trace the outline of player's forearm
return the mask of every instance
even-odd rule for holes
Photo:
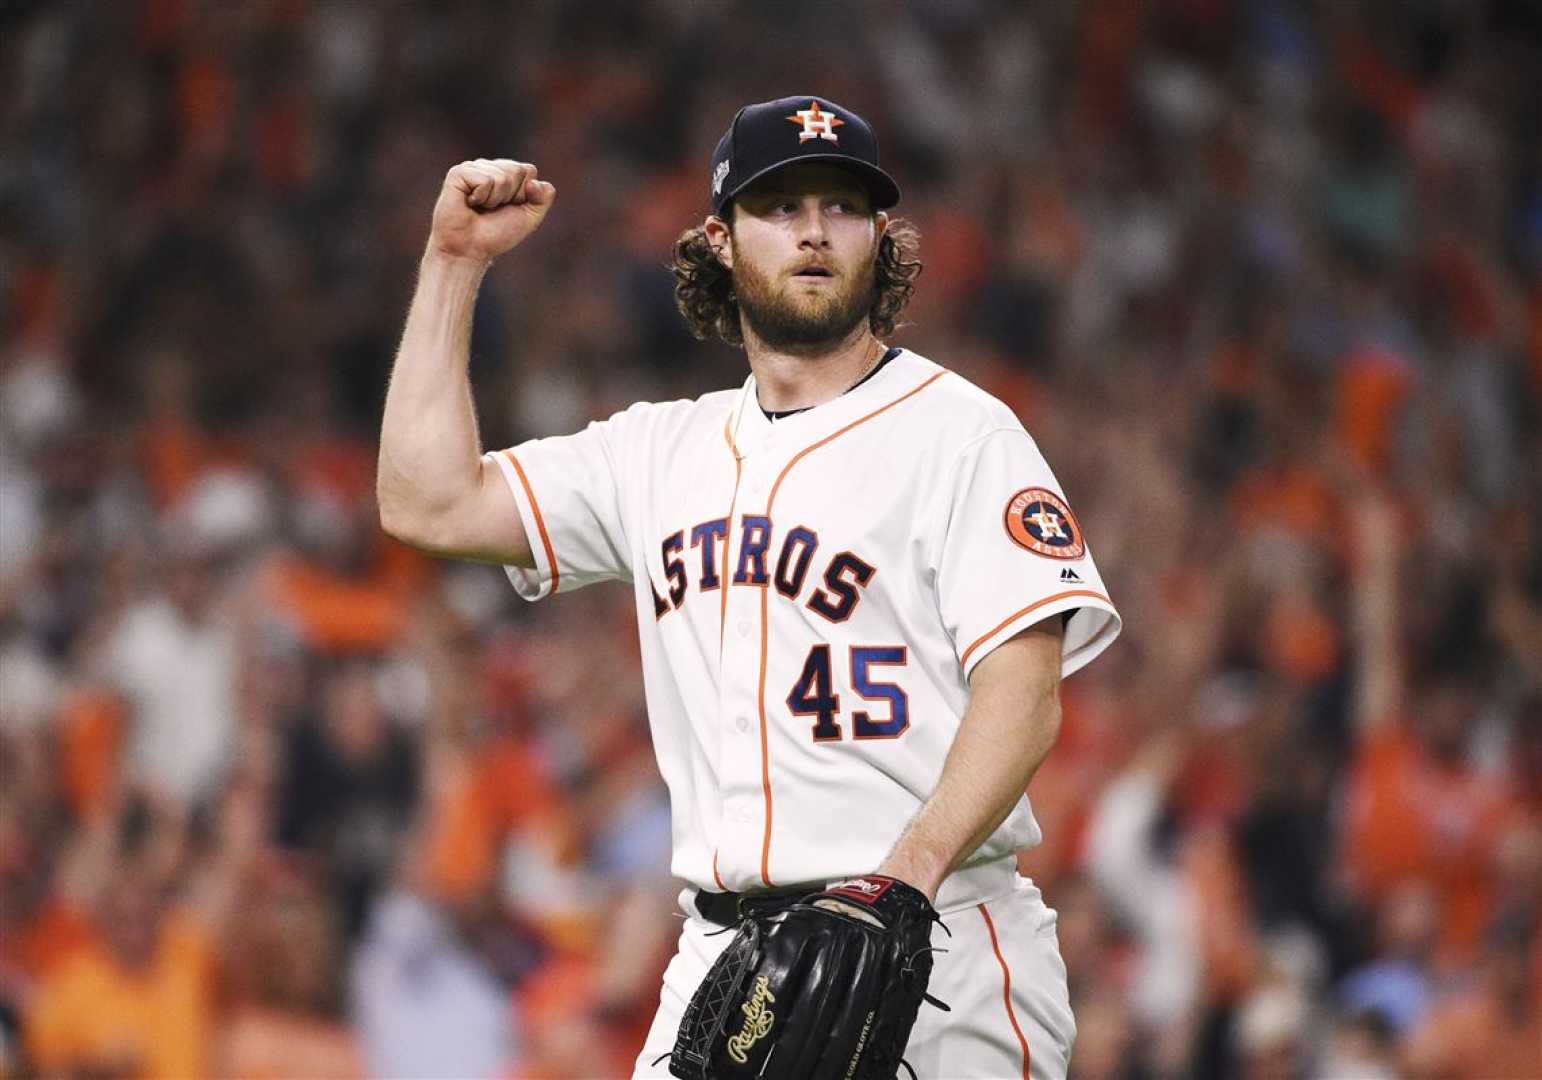
[[[454,259],[425,254],[390,382],[383,412],[377,487],[382,526],[391,534],[409,542],[425,540],[433,522],[466,498],[479,482],[480,443],[469,379],[469,345],[474,305],[487,264],[476,260]]]
[[[878,872],[907,881],[934,899],[942,880],[966,860],[1007,818],[1054,744],[1059,728],[1059,635],[1035,630],[1003,645],[977,667],[971,701],[945,763],[937,789],[913,819]],[[984,670],[988,663],[998,669],[994,679]]]

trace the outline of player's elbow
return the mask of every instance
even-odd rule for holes
[[[379,515],[380,527],[385,534],[395,540],[413,547],[424,547],[423,530],[416,520],[398,510],[389,509],[382,504]]]
[[[383,509],[380,517],[382,530],[393,539],[427,554],[440,557],[471,557],[469,545],[458,536],[448,515],[386,513]]]
[[[385,534],[396,540],[413,547],[426,550],[432,549],[435,538],[433,534],[436,515],[430,513],[404,496],[391,485],[381,482],[377,484],[377,499],[380,527]]]

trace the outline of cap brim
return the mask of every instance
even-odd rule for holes
[[[766,167],[748,177],[720,197],[715,205],[719,210],[730,200],[760,179],[779,170],[795,165],[812,162],[833,164],[857,176],[869,192],[874,210],[883,210],[896,206],[901,196],[896,182],[880,168],[846,155],[814,153],[796,156]]]

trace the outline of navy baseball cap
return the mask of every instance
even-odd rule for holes
[[[895,206],[901,197],[896,182],[880,167],[877,139],[870,125],[860,116],[824,97],[799,95],[751,105],[741,108],[716,147],[711,160],[711,195],[713,212],[720,215],[731,198],[758,179],[783,166],[801,162],[826,162],[852,172],[869,191],[874,210]]]

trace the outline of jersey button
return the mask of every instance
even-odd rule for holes
[[[735,722],[735,726],[740,733],[746,733],[749,729],[749,721],[745,716],[739,716]]]
[[[741,638],[748,638],[751,631],[751,624],[748,620],[740,619],[737,624],[737,630]]]

